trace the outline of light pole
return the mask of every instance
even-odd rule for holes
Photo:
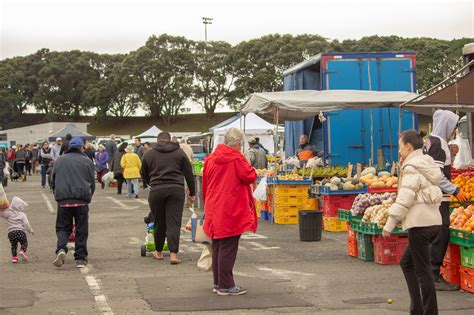
[[[213,18],[206,17],[202,17],[202,20],[205,27],[205,42],[207,42],[207,26],[208,24],[212,24]]]

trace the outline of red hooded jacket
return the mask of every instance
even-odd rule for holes
[[[225,145],[218,145],[214,153],[206,158],[202,180],[202,192],[204,203],[205,218],[203,229],[208,236],[213,239],[221,239],[243,234],[244,232],[251,231],[255,233],[257,228],[257,219],[254,200],[252,194],[251,184],[255,182],[257,175],[255,170],[240,151]]]

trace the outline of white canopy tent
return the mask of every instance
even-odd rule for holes
[[[238,128],[245,131],[246,138],[253,137],[257,137],[260,139],[260,143],[272,154],[274,150],[274,135],[275,125],[269,123],[255,114],[254,113],[250,113],[245,116],[241,116],[241,118],[233,121],[226,125],[216,128],[212,130],[214,134],[213,139],[214,149],[218,144],[222,144],[224,141],[224,136],[227,130],[231,128]]]
[[[147,139],[152,140],[149,142],[156,142],[157,137],[160,132],[163,132],[157,126],[153,125],[153,126],[149,128],[149,129],[138,135],[134,136],[134,138],[140,138],[142,141]]]
[[[301,120],[306,118],[313,117],[321,112],[334,111],[348,109],[376,108],[381,107],[396,107],[400,104],[410,100],[417,96],[417,94],[408,92],[388,92],[353,90],[325,90],[321,91],[313,90],[296,90],[294,91],[257,93],[252,94],[244,104],[241,111],[244,115],[250,113],[257,113],[271,119],[278,119],[279,121],[292,120]]]

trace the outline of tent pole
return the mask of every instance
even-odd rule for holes
[[[246,119],[245,114],[244,116],[241,112],[240,123],[241,121],[241,128],[242,126],[242,117],[244,117],[243,120],[243,132],[245,136],[246,126]],[[244,153],[246,152],[245,147],[246,147],[246,143],[245,142],[247,141],[244,141],[243,145],[242,143],[242,148]]]
[[[279,110],[277,106],[276,111],[276,119],[274,135],[274,152],[275,162],[276,160],[277,153],[279,149],[278,133],[279,115]]]

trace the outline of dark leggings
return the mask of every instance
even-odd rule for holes
[[[444,257],[448,247],[450,238],[450,234],[449,227],[450,223],[449,202],[442,202],[439,209],[442,219],[442,223],[436,236],[431,245],[431,259],[432,271],[436,280],[440,274],[440,268],[443,262]]]
[[[17,252],[18,244],[19,242],[21,246],[21,251],[22,249],[25,253],[26,252],[28,245],[27,236],[25,232],[20,230],[16,230],[8,233],[8,238],[10,241],[11,245],[11,249],[12,255],[13,257],[17,256]]]

